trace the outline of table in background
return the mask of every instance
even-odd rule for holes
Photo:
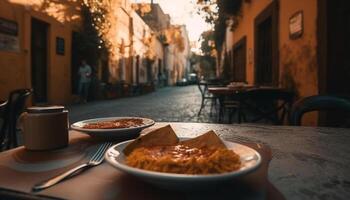
[[[229,109],[235,109],[232,111],[238,111],[238,123],[241,123],[242,119],[246,121],[247,114],[245,110],[251,111],[257,115],[254,120],[249,121],[253,123],[263,119],[268,120],[272,120],[273,124],[282,124],[284,120],[277,118],[275,118],[274,114],[278,115],[278,113],[285,107],[286,101],[290,107],[294,98],[294,93],[282,88],[271,86],[243,85],[238,86],[216,87],[212,87],[208,88],[208,92],[209,92],[218,98],[219,102],[219,111],[218,122],[221,123],[224,116],[224,110]],[[277,106],[273,104],[281,100],[281,105]],[[266,107],[271,107],[267,110]],[[231,119],[232,114],[230,114]]]
[[[219,87],[208,87],[208,92],[212,94],[218,98],[219,102],[219,108],[218,121],[220,124],[223,120],[224,108],[225,101],[225,98],[229,98],[234,96],[234,94],[248,90],[248,89],[257,88],[257,86],[249,85],[245,85],[247,86],[227,87],[229,86]],[[237,104],[239,103],[237,99]],[[231,103],[233,103],[232,100]]]
[[[233,125],[194,123],[170,123],[180,137],[190,137],[197,136],[209,130],[215,130],[222,139],[235,142],[255,142],[271,146],[273,158],[270,163],[268,173],[270,182],[288,199],[350,199],[350,175],[349,171],[350,161],[350,129],[322,128],[282,126],[272,126],[251,124]],[[45,177],[49,177],[72,167],[87,159],[87,154],[92,154],[95,149],[91,146],[99,142],[77,132],[71,131],[70,146],[66,149],[50,152],[28,152],[22,147],[0,153],[0,188],[26,192],[30,192],[31,186]],[[99,166],[91,169],[75,177],[41,192],[39,194],[63,198],[74,199],[121,199],[153,198],[151,191],[159,191],[158,189],[141,183],[105,163]],[[166,197],[178,199],[177,195],[169,196],[169,191],[160,190],[164,193],[158,193],[159,200]],[[154,128],[158,126],[163,126],[169,123],[157,123]],[[62,162],[57,162],[55,158],[64,158]],[[220,192],[216,192],[217,199],[221,199]],[[139,188],[133,192],[133,188]],[[113,191],[108,193],[104,190]]]

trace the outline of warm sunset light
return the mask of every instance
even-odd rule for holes
[[[172,23],[177,24],[185,24],[188,31],[188,34],[190,41],[193,41],[195,45],[193,45],[192,50],[198,52],[199,50],[199,44],[200,36],[203,32],[212,28],[211,24],[206,23],[202,16],[197,13],[198,9],[198,4],[197,6],[196,0],[178,0],[174,1],[164,0],[155,0],[152,2],[157,3],[161,6],[165,13],[170,14],[172,21]],[[133,2],[138,3],[150,3],[150,0],[133,0]]]
[[[330,199],[350,199],[350,51],[350,0],[0,0],[0,199],[153,200],[265,199],[269,200]]]
[[[64,23],[76,21],[80,20],[80,16],[78,13],[80,9],[80,4],[78,0],[68,0],[69,4],[67,5],[66,3],[58,1],[33,0],[7,0],[10,2],[14,4],[23,5],[26,11],[27,10],[28,11],[33,10],[42,12],[62,23]]]

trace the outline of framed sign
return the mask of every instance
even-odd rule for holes
[[[19,52],[20,50],[19,40],[18,35],[18,23],[15,21],[8,20],[3,18],[0,18],[0,50],[2,51],[6,51]]]
[[[18,26],[17,22],[8,20],[3,18],[0,18],[0,33],[9,35],[14,36],[18,36]]]
[[[290,17],[289,22],[289,33],[290,39],[294,39],[293,40],[301,37],[303,33],[303,13],[302,11],[298,11]]]
[[[58,37],[56,37],[56,54],[60,55],[64,55],[65,49],[65,43],[64,38]]]

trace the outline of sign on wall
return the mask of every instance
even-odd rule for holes
[[[8,20],[3,18],[0,18],[0,50],[3,51],[13,51],[18,52],[20,48],[19,47],[18,29],[18,25],[17,22]]]
[[[298,11],[290,17],[289,22],[289,33],[290,39],[296,39],[301,37],[303,33],[303,13],[302,11]]]
[[[60,55],[64,55],[65,47],[65,43],[64,38],[58,37],[56,37],[56,54]]]

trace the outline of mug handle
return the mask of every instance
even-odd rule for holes
[[[28,113],[26,112],[22,112],[24,113],[21,113],[18,119],[18,126],[22,133],[24,133],[23,129],[24,131],[24,124],[23,126],[25,119],[26,121],[27,115],[28,117]]]

